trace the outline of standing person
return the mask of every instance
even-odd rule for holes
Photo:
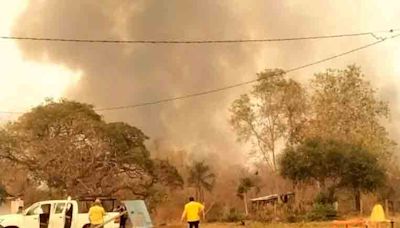
[[[96,199],[92,206],[89,210],[89,219],[91,226],[91,228],[93,228],[100,225],[104,223],[104,217],[106,213],[105,212],[104,208],[102,207],[100,199]]]
[[[189,228],[199,228],[200,218],[200,212],[203,216],[203,220],[205,220],[204,206],[201,203],[194,201],[194,197],[190,197],[189,199],[189,203],[188,203],[184,206],[184,210],[182,214],[181,220],[184,221],[185,217],[189,225]]]
[[[122,204],[118,207],[118,212],[121,213],[126,213],[120,217],[120,226],[118,227],[122,228],[126,228],[126,222],[128,218],[127,211],[126,207]]]

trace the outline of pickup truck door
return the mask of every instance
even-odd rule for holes
[[[133,200],[129,201],[123,201],[124,204],[127,209],[128,215],[128,217],[133,227],[140,228],[149,228],[154,227],[149,213],[146,206],[144,201],[142,200]]]
[[[65,224],[65,214],[66,206],[67,202],[58,202],[60,203],[55,203],[54,208],[50,216],[50,227],[48,228],[64,228]]]
[[[40,208],[40,203],[39,205],[38,203],[33,205],[29,208],[27,210],[25,213],[24,220],[23,225],[24,223],[24,227],[35,228],[40,228],[39,220]]]

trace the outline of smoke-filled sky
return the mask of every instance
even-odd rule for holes
[[[26,110],[42,101],[46,97],[64,97],[94,104],[98,108],[139,103],[211,89],[256,78],[254,74],[266,68],[290,68],[327,57],[374,41],[373,37],[363,37],[275,43],[170,45],[79,43],[58,43],[27,41],[0,41],[0,111]],[[87,39],[144,39],[153,40],[252,39],[321,35],[384,30],[400,27],[400,1],[365,0],[307,1],[302,0],[280,1],[205,0],[199,1],[161,0],[59,0],[55,1],[47,0],[2,0],[0,4],[3,14],[0,23],[2,35]],[[200,153],[215,152],[222,154],[228,160],[239,160],[247,154],[248,148],[236,142],[234,133],[228,123],[229,113],[228,109],[232,101],[251,87],[245,87],[192,99],[133,109],[103,112],[105,119],[109,121],[126,121],[140,128],[153,139],[160,139],[170,145]],[[393,137],[400,135],[400,37],[350,55],[291,74],[289,76],[306,82],[314,73],[328,68],[341,68],[354,63],[360,65],[369,79],[379,90],[381,98],[389,101],[392,109],[392,118],[389,128]],[[0,119],[12,118],[7,114],[0,114]]]

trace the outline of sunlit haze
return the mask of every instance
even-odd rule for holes
[[[80,76],[80,72],[74,72],[61,65],[56,64],[31,61],[23,58],[15,42],[10,40],[0,40],[0,67],[1,71],[0,78],[0,111],[5,112],[9,111],[14,112],[23,112],[30,108],[43,102],[45,98],[60,98],[68,87],[73,85],[78,82]],[[0,34],[5,35],[10,35],[12,26],[15,19],[26,7],[26,1],[22,0],[1,0],[0,7],[2,10],[2,15],[0,19]],[[7,113],[0,113],[0,120],[6,120],[13,119],[18,115]]]

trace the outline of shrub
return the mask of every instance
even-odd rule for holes
[[[314,203],[317,204],[333,204],[336,200],[332,191],[328,191],[330,192],[320,192],[316,197],[314,200]]]
[[[231,208],[224,216],[224,221],[229,222],[236,222],[241,221],[245,219],[245,215],[239,211],[235,208]]]
[[[296,210],[289,208],[287,209],[285,209],[284,212],[283,217],[285,222],[292,223],[299,222],[304,220],[304,213],[302,213]]]
[[[335,218],[336,218],[337,214],[335,209],[334,208],[331,204],[325,204],[317,203],[315,204],[314,204],[313,208],[306,216],[307,220],[314,221],[318,221],[331,220]]]
[[[224,204],[220,203],[216,203],[210,210],[207,215],[207,221],[210,222],[219,222],[224,220],[224,215],[225,208],[226,206]]]

